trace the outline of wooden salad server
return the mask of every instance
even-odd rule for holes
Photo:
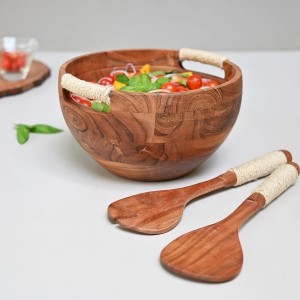
[[[268,175],[280,165],[291,161],[292,157],[291,153],[285,150],[278,150],[269,153],[237,167],[233,168],[217,177],[206,181],[189,186],[175,189],[167,190],[154,191],[138,194],[118,200],[110,204],[108,208],[108,213],[111,218],[120,225],[126,228],[139,232],[149,234],[160,234],[171,230],[178,224],[182,216],[186,204],[197,197],[222,188],[237,186],[264,176]]]
[[[252,193],[234,212],[220,222],[187,233],[179,237],[166,246],[161,253],[161,263],[168,269],[174,272],[194,279],[211,282],[223,282],[231,280],[237,276],[242,268],[243,260],[243,254],[239,239],[238,232],[239,228],[253,215],[272,201],[290,186],[296,182],[299,174],[299,166],[294,163],[289,163],[280,166],[256,189]]]

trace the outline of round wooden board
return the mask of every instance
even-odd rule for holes
[[[6,96],[18,94],[26,91],[43,83],[50,75],[50,70],[47,66],[42,63],[38,61],[33,61],[28,75],[26,79],[19,81],[12,82],[6,81],[0,76],[0,98]]]

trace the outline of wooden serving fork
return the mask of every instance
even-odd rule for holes
[[[178,224],[182,216],[186,204],[192,200],[200,196],[219,189],[240,185],[270,174],[275,169],[280,165],[284,164],[292,160],[292,155],[285,149],[280,151],[274,151],[239,166],[231,169],[225,173],[215,178],[189,186],[175,189],[155,191],[138,194],[111,203],[108,208],[108,213],[110,217],[120,225],[131,230],[148,234],[160,234],[171,230]]]

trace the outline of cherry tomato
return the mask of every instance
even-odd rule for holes
[[[83,97],[72,93],[71,96],[72,99],[77,103],[87,107],[91,107],[91,103],[92,105],[91,101],[86,98]]]
[[[176,92],[176,85],[174,83],[170,82],[167,82],[163,84],[161,88],[164,89],[169,90],[171,92]]]
[[[180,85],[176,87],[176,92],[184,92],[189,90],[184,86],[182,85]]]
[[[20,51],[16,60],[19,67],[20,68],[25,67],[26,63],[26,55],[23,53],[21,52]]]
[[[26,54],[22,52],[4,52],[3,54],[2,67],[3,69],[8,70],[15,71],[19,71],[20,68],[25,67],[26,63]]]
[[[14,60],[11,62],[11,66],[10,70],[15,71],[19,71],[19,69],[20,69],[18,64],[16,60]]]
[[[110,78],[113,82],[115,79],[113,75],[107,74],[109,75],[104,76]]]
[[[190,90],[193,90],[201,88],[202,84],[202,80],[200,76],[198,75],[194,75],[190,76],[187,80],[187,85]]]
[[[5,51],[3,54],[3,58],[7,58],[10,59],[10,53]]]
[[[217,81],[212,80],[208,82],[206,82],[205,86],[210,87],[218,86],[219,85]]]
[[[2,64],[2,69],[6,70],[10,70],[11,68],[11,61],[9,59],[5,58],[3,58],[2,62],[1,66]]]
[[[17,53],[19,52],[11,52],[10,55],[10,59],[12,60],[16,60],[17,59],[19,54]]]
[[[109,77],[106,77],[102,78],[99,82],[99,84],[104,86],[108,85],[112,85],[114,81],[112,78]]]

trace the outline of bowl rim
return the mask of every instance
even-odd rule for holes
[[[183,61],[179,61],[179,56],[180,50],[157,48],[142,48],[132,49],[127,49],[109,50],[92,52],[85,54],[77,56],[68,60],[61,65],[59,69],[59,74],[58,78],[59,82],[59,87],[64,89],[61,85],[61,77],[65,74],[69,74],[66,70],[71,64],[80,59],[101,54],[106,54],[108,57],[110,53],[135,52],[161,51],[166,51],[174,54],[174,60],[178,60],[178,66],[185,70],[189,71],[182,66]],[[187,92],[191,95],[204,93],[208,90],[217,90],[228,86],[236,82],[242,78],[242,72],[240,68],[234,63],[227,59],[223,62],[224,78],[221,78],[210,74],[202,73],[211,77],[218,78],[225,81],[216,86],[204,89],[190,90]],[[129,92],[124,91],[120,91],[113,89],[109,90],[109,97],[112,98],[118,97]],[[143,92],[134,92],[135,96],[147,95],[147,93]],[[177,93],[172,93],[172,97],[179,96],[186,92],[175,92]],[[170,97],[169,93],[159,93],[160,97]],[[201,73],[200,71],[196,71],[190,70],[196,73]]]

